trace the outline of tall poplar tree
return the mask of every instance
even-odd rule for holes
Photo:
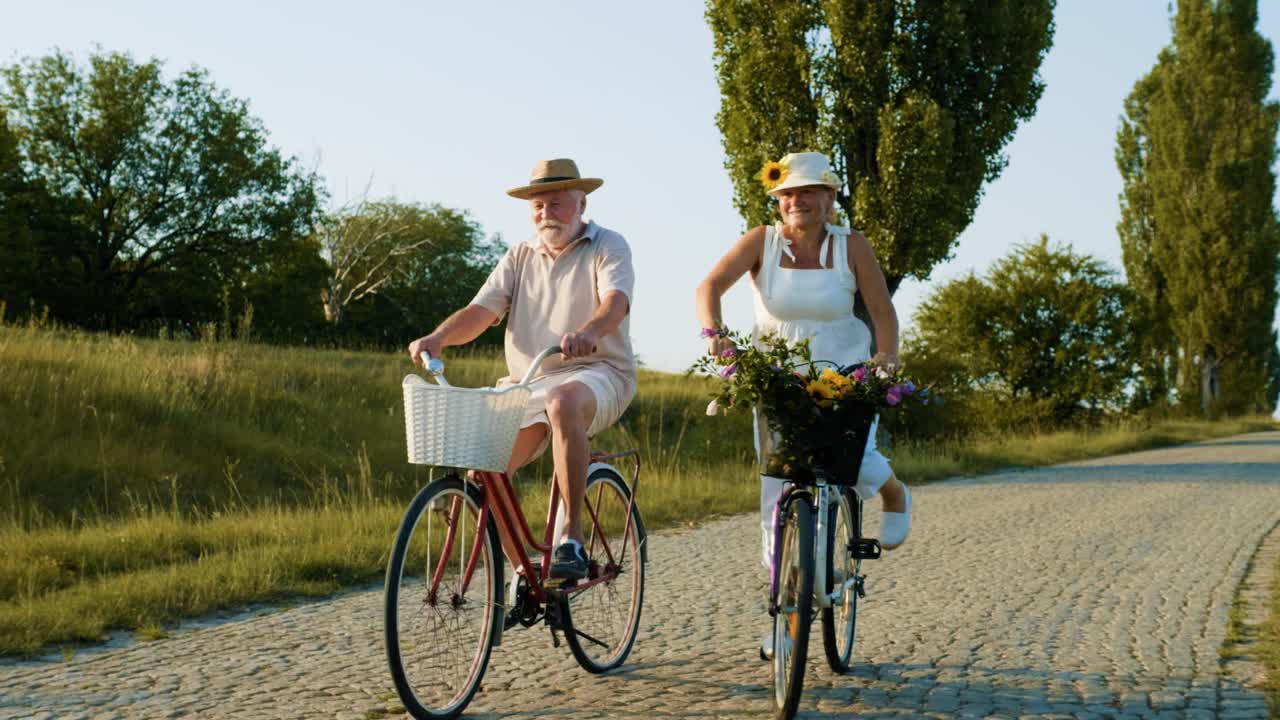
[[[950,256],[959,234],[971,221],[985,183],[999,176],[1006,163],[1002,152],[1019,122],[1031,117],[1044,87],[1037,72],[1052,41],[1054,0],[999,0],[981,3],[949,3],[936,0],[708,0],[706,15],[715,39],[715,61],[723,100],[718,119],[738,209],[750,226],[771,221],[770,201],[757,177],[764,162],[794,151],[816,150],[828,154],[846,185],[837,197],[846,218],[871,241],[893,292],[905,277],[927,278],[934,265]]]
[[[1160,71],[1158,67],[1137,83],[1125,103],[1125,119],[1117,135],[1116,161],[1124,182],[1121,198],[1121,218],[1117,226],[1128,283],[1131,289],[1129,314],[1136,332],[1134,354],[1138,370],[1133,405],[1138,408],[1163,407],[1168,403],[1178,368],[1177,344],[1170,325],[1166,280],[1154,257],[1155,232],[1152,205],[1153,201],[1151,187],[1146,177],[1146,166],[1150,153],[1149,133],[1147,129],[1147,106],[1157,87],[1157,78]]]
[[[1269,360],[1275,347],[1271,326],[1277,302],[1277,273],[1280,268],[1280,233],[1274,208],[1276,143],[1280,105],[1266,100],[1275,61],[1270,43],[1257,32],[1257,0],[1178,0],[1172,45],[1162,50],[1152,71],[1138,82],[1127,101],[1117,140],[1117,162],[1124,180],[1119,227],[1126,271],[1146,318],[1143,363],[1147,387],[1159,396],[1162,379],[1174,385],[1183,406],[1230,413],[1263,409],[1267,401]]]

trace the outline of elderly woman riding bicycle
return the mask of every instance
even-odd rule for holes
[[[777,198],[781,222],[749,229],[720,259],[696,290],[697,315],[704,329],[721,328],[721,296],[747,272],[751,275],[755,309],[754,340],[770,335],[793,343],[808,339],[813,359],[847,367],[871,359],[869,329],[852,311],[859,288],[876,331],[877,363],[891,369],[898,365],[898,321],[882,271],[867,240],[858,232],[836,224],[835,194],[841,184],[823,153],[791,153],[779,161],[765,164],[760,177],[770,195]],[[906,540],[910,527],[911,496],[906,486],[896,478],[884,457],[875,448],[873,426],[855,488],[859,497],[867,501],[878,494],[882,498],[884,517],[880,541],[885,549],[896,548]],[[782,478],[761,474],[762,559],[767,568],[772,554],[773,512],[784,482]],[[756,447],[762,470],[777,441],[758,409],[756,413]],[[728,346],[718,332],[706,332],[710,354],[718,354]],[[766,639],[764,653],[771,652]]]

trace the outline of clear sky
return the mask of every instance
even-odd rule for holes
[[[6,63],[59,48],[83,60],[94,46],[164,60],[172,73],[193,65],[205,67],[219,86],[248,101],[281,150],[317,167],[337,204],[370,185],[374,195],[468,209],[485,230],[516,243],[530,234],[526,205],[505,195],[504,189],[524,183],[539,158],[573,157],[586,175],[605,178],[605,185],[589,197],[588,216],[624,234],[632,245],[638,277],[631,330],[641,360],[655,369],[681,371],[701,350],[692,292],[700,279],[744,229],[733,207],[715,115],[720,104],[712,60],[712,39],[700,0],[650,0],[646,2],[279,2],[227,0],[215,3],[41,0],[6,9],[0,37],[0,59]],[[1001,178],[987,186],[972,225],[961,235],[952,260],[937,267],[929,282],[906,282],[894,298],[903,326],[935,284],[986,268],[1015,244],[1034,240],[1042,232],[1122,268],[1116,230],[1120,181],[1112,155],[1123,99],[1171,38],[1166,0],[1058,0],[1054,44],[1040,71],[1047,86],[1034,118],[1019,128],[1007,149],[1009,164]],[[726,296],[726,322],[744,330],[752,317],[745,279]],[[1280,0],[1261,0],[1259,29],[1276,46],[1280,38]]]

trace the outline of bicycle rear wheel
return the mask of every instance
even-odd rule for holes
[[[630,514],[631,528],[627,531],[627,508],[632,492],[617,471],[610,467],[599,467],[588,476],[582,520],[586,547],[590,562],[587,583],[604,575],[614,575],[611,579],[583,589],[565,591],[561,608],[565,636],[572,654],[582,667],[592,673],[602,673],[619,667],[629,654],[636,638],[643,602],[646,548],[644,527],[637,507],[632,506]]]
[[[851,541],[860,536],[862,503],[852,492],[841,487],[833,495],[829,508],[827,568],[828,586],[824,591],[829,594],[837,590],[849,579],[859,580],[860,560],[854,558],[849,548]],[[825,653],[830,667],[835,673],[842,674],[849,672],[856,631],[856,620],[858,596],[857,582],[848,586],[841,595],[834,599],[831,607],[822,609],[821,618]]]
[[[794,717],[803,687],[812,616],[814,563],[814,533],[813,510],[807,495],[796,495],[789,503],[780,528],[781,548],[778,566],[778,611],[774,618],[774,653],[773,662],[776,718],[787,720]]]
[[[452,475],[429,484],[413,499],[399,529],[388,566],[385,588],[385,641],[392,678],[401,700],[414,718],[450,718],[459,715],[478,690],[500,627],[503,561],[494,520],[488,517],[484,528],[477,528],[482,502],[481,490]],[[474,561],[468,581],[467,567]]]

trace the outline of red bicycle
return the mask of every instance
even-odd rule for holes
[[[557,648],[562,634],[577,662],[591,673],[603,673],[622,665],[631,650],[638,630],[644,590],[645,532],[634,496],[641,463],[636,449],[607,454],[590,454],[583,521],[590,568],[586,579],[564,583],[548,578],[561,493],[553,480],[542,539],[536,541],[504,469],[528,398],[530,381],[545,357],[561,350],[553,346],[539,355],[520,384],[502,389],[449,387],[439,359],[428,359],[428,372],[438,381],[435,386],[412,374],[404,382],[410,462],[457,469],[426,485],[411,502],[397,534],[388,565],[385,586],[385,642],[392,678],[405,708],[416,718],[456,717],[467,706],[479,688],[492,651],[508,628],[546,624]],[[513,578],[506,584],[498,527],[519,544]],[[634,464],[630,485],[610,462],[624,457]],[[541,559],[530,559],[528,546],[541,553]]]

